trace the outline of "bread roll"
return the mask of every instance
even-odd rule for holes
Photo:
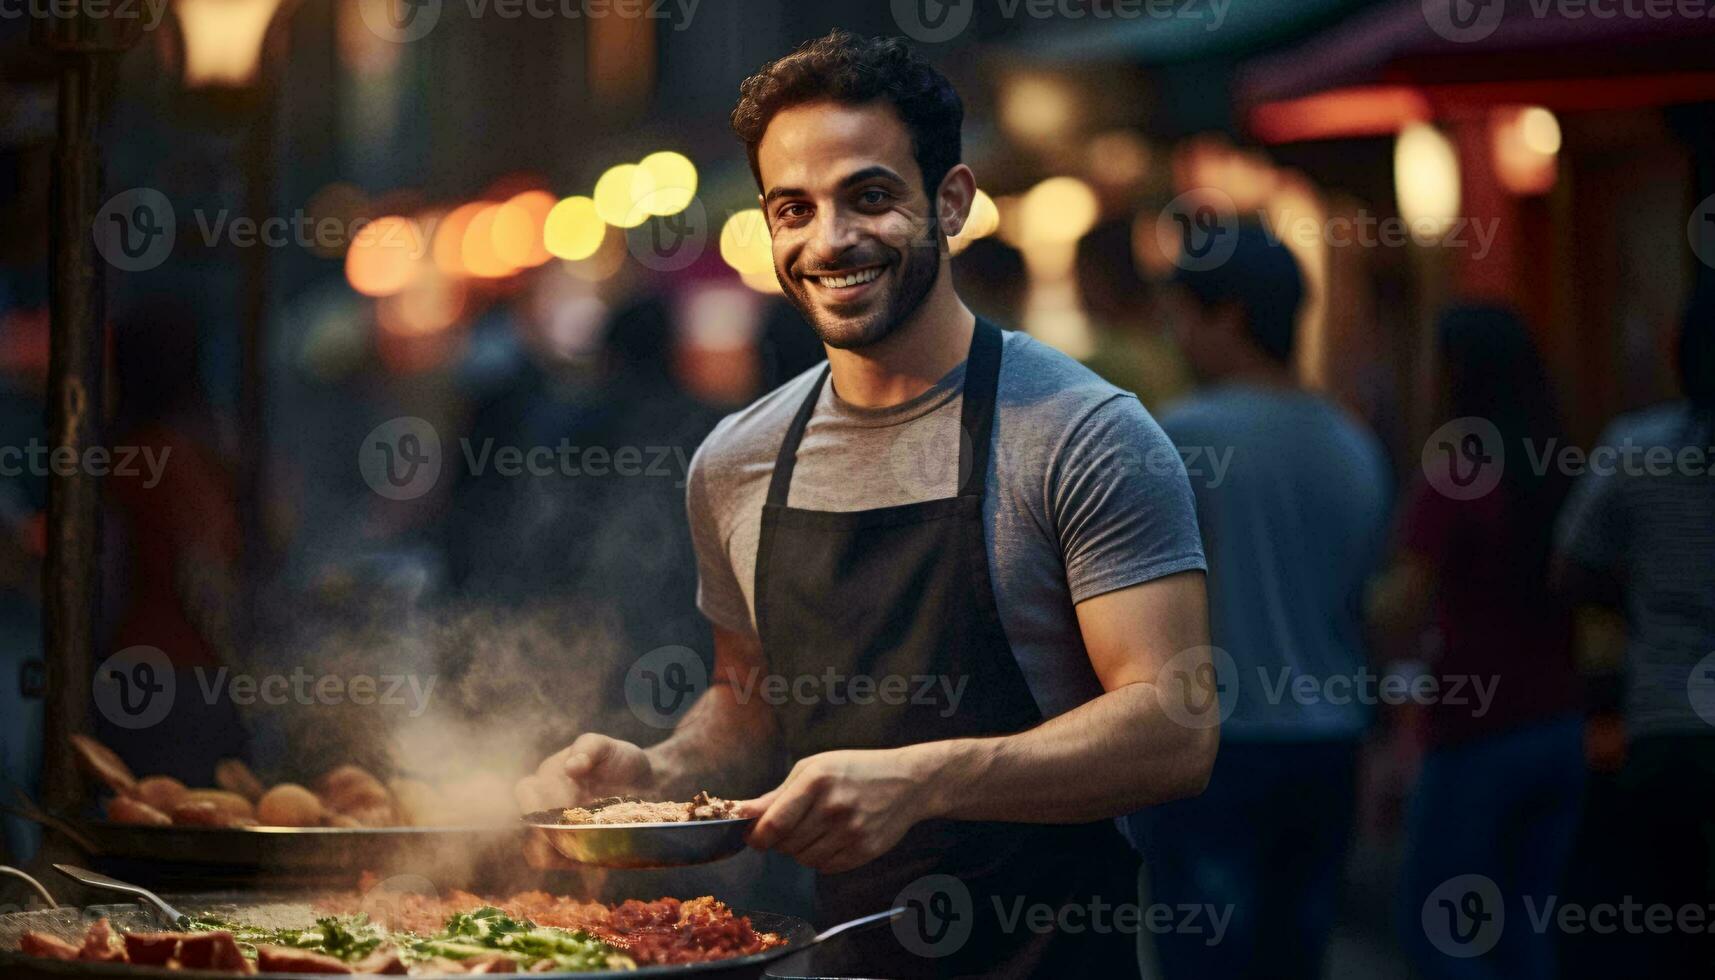
[[[268,826],[293,827],[315,827],[321,825],[326,812],[320,799],[306,788],[296,784],[285,783],[268,790],[257,805],[257,816],[261,824]]]

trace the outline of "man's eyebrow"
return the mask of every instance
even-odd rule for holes
[[[874,165],[854,172],[841,180],[838,186],[843,189],[873,179],[883,179],[903,185],[906,181],[898,173],[883,165]],[[781,198],[806,196],[802,188],[786,187],[773,187],[764,194],[764,205]]]
[[[905,183],[904,179],[896,172],[889,168],[881,165],[874,165],[853,173],[842,180],[839,185],[843,188],[872,179],[881,178],[901,184]]]

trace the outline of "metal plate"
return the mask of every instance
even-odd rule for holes
[[[258,980],[325,980],[325,975],[271,973],[251,976],[228,971],[180,971],[131,965],[37,959],[17,952],[23,932],[45,932],[67,941],[80,940],[89,923],[105,915],[118,930],[152,931],[162,927],[154,915],[135,905],[103,905],[77,909],[43,910],[0,914],[0,975],[12,980],[60,980],[64,978],[157,978],[161,980]],[[529,975],[548,980],[616,980],[620,978],[695,977],[699,980],[746,980],[763,976],[766,965],[806,947],[814,940],[815,930],[803,919],[772,913],[734,910],[735,914],[749,917],[755,930],[777,934],[789,940],[785,946],[749,956],[707,963],[643,967],[637,970],[574,973],[556,972]],[[163,897],[188,914],[219,913],[263,926],[286,927],[312,925],[315,915],[310,897],[287,895],[206,894]]]
[[[744,850],[749,829],[756,822],[754,817],[696,821],[619,824],[559,824],[546,819],[553,810],[525,816],[525,826],[543,833],[558,852],[570,860],[583,864],[626,869],[678,867],[709,863],[735,855]]]
[[[448,852],[489,854],[516,864],[524,838],[522,829],[486,827],[456,828],[236,828],[154,827],[118,824],[102,821],[67,821],[81,842],[98,857],[242,869],[323,872],[343,871],[354,872],[421,860],[426,862]]]

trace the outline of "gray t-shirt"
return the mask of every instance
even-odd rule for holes
[[[1205,568],[1186,471],[1176,451],[1135,396],[1115,388],[1072,359],[1022,333],[1006,332],[984,509],[990,572],[1002,623],[1038,706],[1046,717],[1056,716],[1103,693],[1082,642],[1074,605],[1091,597],[1178,572]],[[964,367],[962,363],[919,397],[896,406],[872,410],[846,404],[827,383],[801,443],[788,502],[792,508],[845,512],[889,507],[956,495]],[[820,364],[720,422],[692,460],[687,496],[691,529],[699,563],[699,607],[715,625],[754,637],[754,574],[761,513],[774,463],[789,424],[823,368]]]
[[[1707,672],[1715,653],[1715,480],[1709,475],[1715,439],[1708,426],[1695,424],[1684,402],[1624,415],[1610,425],[1588,457],[1592,461],[1560,514],[1557,535],[1560,550],[1579,565],[1617,575],[1622,580],[1627,627],[1626,684],[1623,707],[1628,736],[1707,734],[1715,716],[1715,686]],[[1623,455],[1597,462],[1601,447]]]

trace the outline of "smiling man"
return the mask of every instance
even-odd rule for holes
[[[976,181],[961,159],[962,104],[948,81],[897,40],[866,40],[836,31],[768,65],[746,82],[732,120],[757,177],[780,285],[823,342],[829,359],[722,422],[693,460],[687,502],[699,559],[699,605],[715,626],[715,680],[666,741],[647,749],[591,733],[549,759],[519,789],[527,808],[620,792],[683,799],[698,787],[751,793],[789,766],[785,780],[744,805],[756,817],[752,845],[781,850],[818,872],[819,925],[906,904],[914,911],[905,927],[864,933],[817,954],[817,975],[1043,977],[1136,975],[1135,934],[1136,862],[1111,821],[1140,807],[1201,792],[1215,755],[1216,729],[1182,713],[1197,697],[1187,684],[1208,666],[1203,557],[1187,478],[1168,440],[1137,401],[1053,349],[974,317],[954,290],[947,243],[968,218]]]

